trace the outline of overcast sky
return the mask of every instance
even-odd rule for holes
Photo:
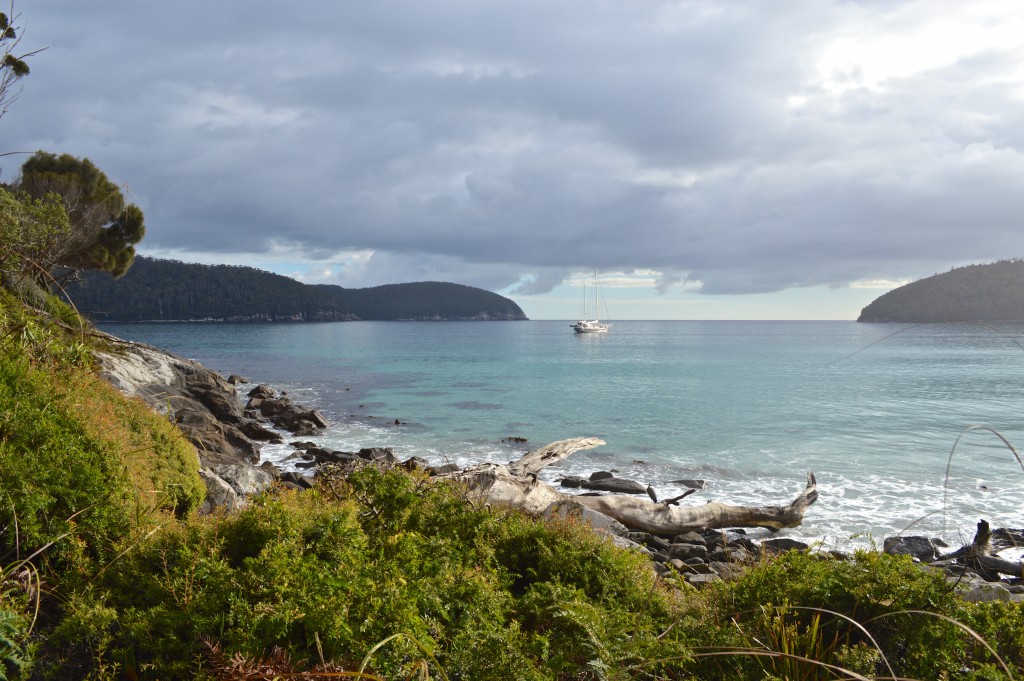
[[[1024,8],[1019,2],[867,1],[660,2],[652,0],[294,0],[288,3],[113,0],[19,0],[22,49],[49,48],[32,58],[20,98],[0,120],[0,152],[44,150],[88,157],[130,193],[147,217],[142,253],[191,261],[248,264],[313,281],[356,287],[404,281],[448,280],[510,294],[533,318],[570,318],[578,314],[579,273],[602,271],[614,318],[854,318],[861,307],[890,287],[958,265],[1024,255]],[[15,178],[24,156],[0,157],[3,181]]]

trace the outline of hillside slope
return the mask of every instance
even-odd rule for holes
[[[972,321],[995,322],[1024,321],[1024,260],[1012,259],[984,265],[972,265],[953,269],[900,287],[881,296],[863,309],[857,322],[961,322]]]
[[[519,306],[508,298],[477,288],[450,283],[428,282],[390,285],[363,289],[348,289],[331,285],[307,285],[286,277],[250,267],[190,264],[175,261],[139,257],[126,275],[117,281],[103,272],[88,272],[83,281],[72,285],[68,291],[78,309],[87,316],[99,321],[207,320],[245,322],[384,320],[521,320],[526,318]]]

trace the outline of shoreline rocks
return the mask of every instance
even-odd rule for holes
[[[283,443],[281,436],[264,423],[301,437],[320,434],[330,424],[320,411],[294,403],[289,397],[261,384],[249,390],[244,408],[235,386],[248,382],[237,375],[228,379],[200,364],[142,344],[110,339],[121,350],[97,354],[101,375],[126,396],[139,398],[174,422],[196,448],[200,473],[207,487],[207,497],[200,512],[231,511],[244,506],[246,498],[264,491],[275,483],[298,490],[312,488],[311,478],[298,472],[282,472],[269,462],[259,465],[260,442]],[[680,578],[697,587],[720,579],[734,579],[755,561],[789,550],[810,550],[809,545],[782,536],[753,541],[742,529],[689,532],[669,539],[627,529],[617,522],[568,499],[553,503],[543,515],[547,517],[577,515],[619,545],[645,551],[658,575],[668,579]],[[951,585],[966,600],[1024,600],[1024,575],[1005,577],[972,568],[970,552],[963,549],[942,556],[943,541],[926,537],[886,537],[883,552],[908,555],[924,569],[943,571]],[[329,450],[309,441],[294,443],[297,468],[308,470],[327,465],[400,465],[392,449],[375,447],[352,452]],[[597,472],[588,479],[572,476],[562,479],[562,487],[630,494],[653,493],[639,482],[615,477],[613,473]],[[995,551],[1024,544],[1024,530],[1001,529],[991,532]],[[423,469],[431,476],[449,475],[460,470],[454,463],[434,466],[415,457],[401,465]],[[704,480],[673,480],[694,490],[705,488]],[[833,557],[844,560],[844,555],[834,552]]]
[[[250,394],[259,391],[265,410],[252,409],[253,397],[245,408],[235,386],[248,382],[237,376],[228,379],[198,363],[143,344],[122,341],[111,336],[109,340],[116,350],[97,354],[101,375],[124,395],[140,399],[173,422],[196,449],[201,476],[207,487],[207,496],[200,512],[208,513],[218,509],[233,510],[244,505],[246,497],[262,492],[279,479],[275,468],[260,467],[260,442],[283,443],[280,434],[266,427],[265,423],[301,435],[317,435],[330,424],[318,410],[293,403],[286,395],[278,396],[266,386],[257,386]]]

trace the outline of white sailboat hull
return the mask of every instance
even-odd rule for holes
[[[577,333],[601,333],[608,332],[610,326],[595,320],[581,320],[569,325]]]

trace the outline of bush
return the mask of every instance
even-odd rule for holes
[[[385,678],[405,678],[424,662],[454,679],[642,678],[656,670],[681,669],[686,651],[682,628],[672,628],[683,612],[683,601],[655,583],[649,564],[637,554],[621,551],[576,523],[546,524],[512,512],[492,512],[468,503],[459,487],[430,484],[397,470],[363,469],[341,486],[300,494],[282,491],[261,497],[239,512],[223,518],[198,518],[171,526],[142,543],[92,590],[79,593],[76,612],[115,612],[114,618],[79,617],[56,632],[52,645],[68,658],[90,654],[75,641],[104,641],[105,662],[146,678],[190,678],[210,664],[209,649],[255,661],[271,657],[275,647],[300,670],[324,658],[353,670],[376,644],[387,641],[372,657],[371,670]],[[524,578],[522,566],[530,564],[539,568]]]
[[[736,582],[717,586],[710,593],[717,607],[739,625],[738,646],[774,638],[794,640],[813,628],[830,644],[819,647],[824,662],[839,663],[838,655],[849,655],[859,646],[875,647],[855,625],[822,611],[836,611],[862,624],[870,632],[897,675],[922,679],[959,678],[963,668],[992,661],[982,654],[976,661],[973,640],[957,626],[939,617],[904,612],[918,609],[965,622],[970,608],[954,595],[939,571],[925,570],[906,557],[859,551],[851,561],[793,551],[765,561],[745,572]]]

